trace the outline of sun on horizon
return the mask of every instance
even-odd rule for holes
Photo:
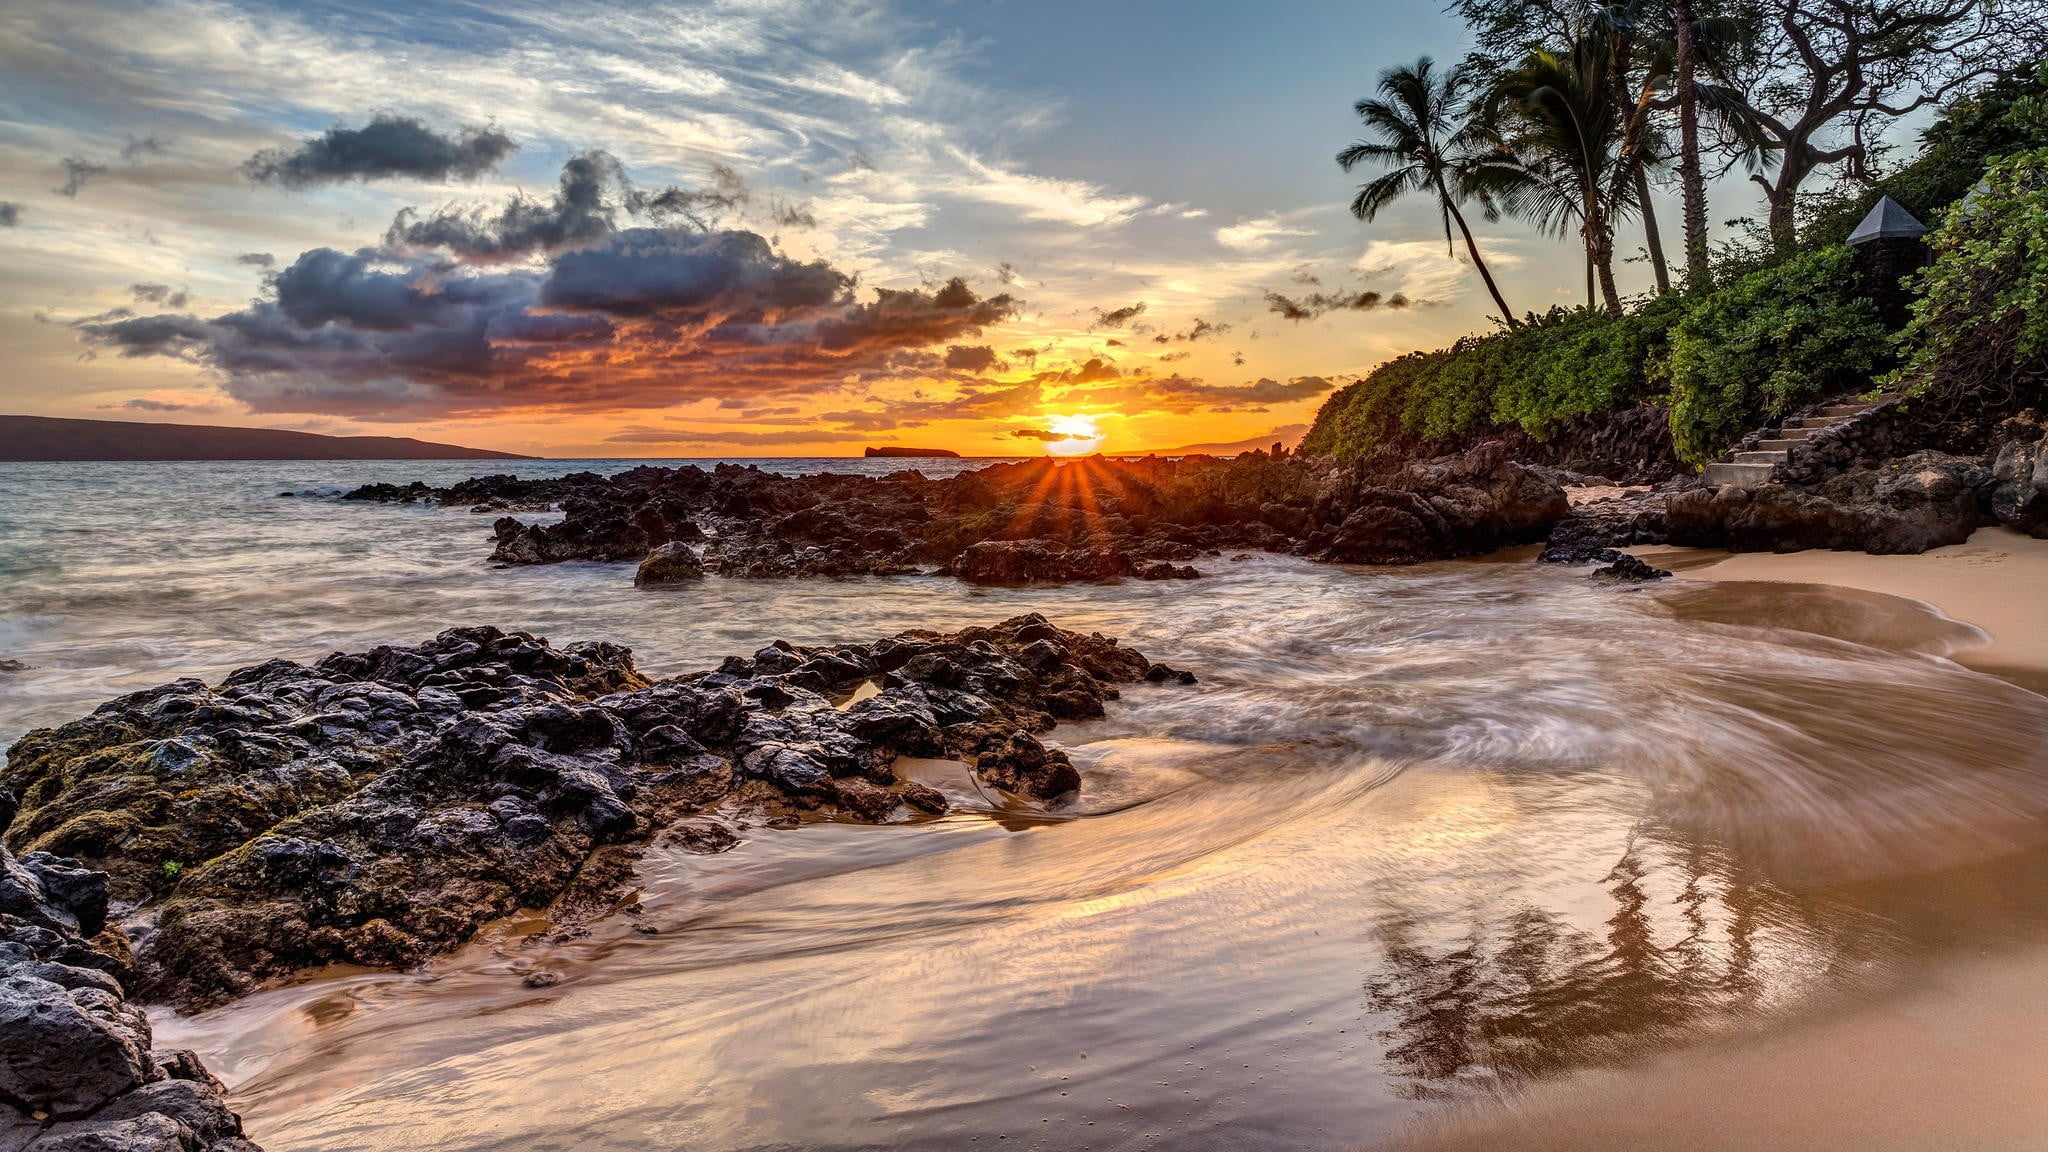
[[[1049,416],[1046,422],[1047,430],[1064,438],[1048,440],[1045,445],[1048,454],[1059,456],[1077,456],[1090,455],[1100,450],[1107,434],[1102,428],[1097,417],[1090,415],[1073,414]]]

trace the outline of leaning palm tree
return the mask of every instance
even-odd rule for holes
[[[1349,208],[1361,221],[1372,221],[1385,206],[1411,192],[1429,192],[1438,201],[1448,248],[1453,244],[1451,228],[1456,227],[1475,266],[1509,328],[1520,327],[1482,257],[1459,204],[1469,200],[1480,202],[1489,220],[1497,215],[1483,184],[1473,179],[1485,153],[1479,132],[1456,119],[1466,106],[1467,75],[1458,67],[1438,77],[1432,58],[1424,55],[1414,65],[1391,68],[1382,73],[1377,87],[1382,98],[1360,100],[1354,108],[1375,138],[1354,142],[1335,157],[1346,173],[1361,164],[1384,165],[1390,170],[1360,187]]]
[[[1604,36],[1582,36],[1569,52],[1533,50],[1518,67],[1500,77],[1484,101],[1485,119],[1498,134],[1500,150],[1481,170],[1508,185],[1495,193],[1510,209],[1559,234],[1575,221],[1584,246],[1589,279],[1596,279],[1603,304],[1610,314],[1620,316],[1622,309],[1613,274],[1615,223],[1636,205],[1636,173],[1652,156],[1646,140],[1648,104],[1624,105],[1611,78],[1612,56]]]

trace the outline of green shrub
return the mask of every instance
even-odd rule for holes
[[[2037,382],[2048,369],[2048,147],[2007,158],[1987,171],[1978,190],[1950,209],[1933,238],[1934,261],[1916,275],[1911,318],[1899,339],[1905,362],[1885,383],[1902,384],[1913,394],[1937,389],[1947,394],[2009,390],[2021,379]]]
[[[1302,447],[1306,450],[1350,457],[1368,454],[1380,446],[1449,439],[1505,427],[1517,427],[1545,440],[1571,417],[1635,404],[1659,395],[1664,385],[1653,369],[1661,359],[1665,340],[1683,305],[1667,296],[1617,320],[1598,309],[1556,310],[1515,331],[1461,339],[1447,350],[1412,353],[1386,363],[1326,401]]]
[[[1675,446],[1683,460],[1700,465],[1718,455],[1750,428],[1835,392],[1864,388],[1886,359],[1888,338],[1873,302],[1856,294],[1852,251],[1838,246],[1811,251],[1747,276],[1698,300],[1672,331],[1670,344],[1671,420]]]

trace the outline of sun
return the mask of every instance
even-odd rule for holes
[[[1047,418],[1046,425],[1049,431],[1065,435],[1067,439],[1047,441],[1046,450],[1050,455],[1069,456],[1089,455],[1098,451],[1106,435],[1095,417],[1086,415],[1055,415]]]

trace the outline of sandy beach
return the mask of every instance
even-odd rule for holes
[[[1869,1001],[1839,996],[1792,1026],[1700,1044],[1624,1068],[1593,1070],[1541,1085],[1502,1104],[1471,1109],[1418,1127],[1411,1146],[1418,1149],[1518,1149],[1524,1152],[1720,1148],[1763,1149],[2037,1149],[2048,1126],[2048,1101],[2039,1090],[2039,1069],[2048,1062],[2048,1021],[2038,1005],[2038,990],[2048,983],[2048,941],[2022,940],[1987,955],[1951,958],[1901,993]],[[1761,581],[1830,585],[1911,598],[1984,630],[1990,643],[1953,652],[1956,662],[2040,692],[2048,681],[2048,543],[2004,528],[1986,528],[1963,544],[1905,557],[1814,551],[1786,554],[1741,554],[1686,548],[1636,548],[1634,553],[1686,580]]]
[[[1934,605],[1948,616],[1983,628],[1992,638],[1989,647],[1956,652],[1954,659],[1966,666],[2013,681],[2037,692],[2048,691],[2048,595],[2048,540],[2035,539],[2003,526],[1980,529],[1965,543],[1913,555],[1884,556],[1845,552],[1814,551],[1780,554],[1665,547],[1638,547],[1628,551],[1685,579],[1774,581],[1833,585],[1910,598]]]

